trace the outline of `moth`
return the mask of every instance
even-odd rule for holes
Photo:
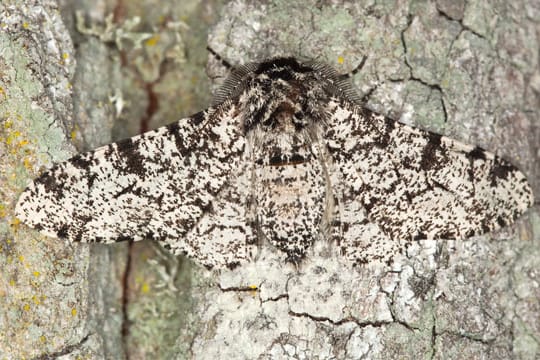
[[[524,175],[508,162],[478,147],[473,147],[431,132],[410,127],[365,108],[347,78],[325,64],[288,57],[279,57],[234,68],[209,108],[170,125],[78,155],[65,162],[56,164],[28,185],[19,198],[15,212],[20,220],[44,234],[77,242],[109,243],[126,240],[154,239],[174,254],[184,254],[207,268],[232,268],[253,258],[260,246],[271,246],[289,262],[299,263],[306,257],[315,241],[328,241],[338,254],[353,264],[388,263],[413,241],[423,239],[461,239],[485,233],[510,224],[533,203],[533,195]]]

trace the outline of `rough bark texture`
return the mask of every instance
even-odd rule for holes
[[[353,271],[337,259],[312,257],[297,269],[273,262],[271,252],[252,265],[220,276],[215,287],[196,293],[195,313],[200,315],[202,328],[189,350],[194,358],[274,358],[482,359],[533,359],[540,356],[540,308],[538,280],[539,254],[538,213],[536,208],[514,226],[497,233],[463,241],[421,241],[390,269],[368,267]],[[227,5],[220,21],[210,34],[209,45],[233,64],[278,55],[318,58],[347,73],[367,55],[367,64],[353,80],[369,107],[408,123],[442,133],[491,150],[511,160],[526,172],[538,193],[539,96],[538,91],[540,8],[528,3],[439,1],[435,2],[317,2],[306,8],[306,3],[235,1]],[[256,285],[259,291],[250,291],[250,285]]]
[[[234,1],[226,4],[217,23],[218,1],[156,2],[151,0],[129,1],[23,1],[9,0],[0,5],[0,358],[190,358],[202,359],[227,358],[327,358],[534,359],[540,357],[540,220],[537,206],[512,227],[490,235],[464,241],[421,241],[390,269],[367,267],[353,270],[339,260],[313,256],[297,268],[277,262],[270,247],[254,263],[231,272],[210,273],[164,254],[148,242],[119,246],[71,245],[39,236],[13,219],[12,208],[26,181],[53,162],[62,160],[77,152],[167,123],[208,106],[210,93],[204,70],[207,26],[215,22],[208,44],[234,65],[277,55],[318,58],[346,74],[368,55],[366,66],[352,79],[369,107],[403,121],[481,146],[508,158],[525,172],[539,197],[540,89],[539,43],[540,9],[539,2],[469,1],[396,2],[290,1]],[[226,72],[213,58],[208,71],[217,85]],[[132,24],[138,14],[142,22]],[[113,15],[107,27],[106,16]]]
[[[0,217],[0,359],[31,358],[57,358],[117,359],[127,356],[133,359],[146,357],[167,358],[174,356],[171,351],[189,310],[190,269],[179,260],[161,255],[152,244],[105,246],[69,245],[57,240],[42,237],[17,222],[12,211],[18,195],[29,179],[35,177],[41,169],[76,153],[177,120],[202,108],[210,101],[207,76],[203,73],[207,55],[205,50],[208,25],[216,20],[218,6],[215,2],[181,1],[164,4],[151,2],[90,1],[3,1],[0,5],[0,118],[1,190]]]

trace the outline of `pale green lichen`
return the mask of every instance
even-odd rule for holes
[[[57,116],[65,116],[68,111],[64,102],[69,96],[69,72],[72,68],[69,62],[70,44],[62,34],[51,29],[60,21],[52,9],[39,6],[27,7],[18,5],[8,11],[0,6],[0,16],[4,28],[0,35],[0,68],[0,151],[3,160],[0,166],[0,200],[1,208],[0,229],[0,295],[0,308],[4,309],[0,321],[0,358],[28,358],[51,352],[72,340],[77,335],[65,328],[77,328],[78,319],[74,320],[66,316],[68,303],[77,303],[84,299],[84,292],[79,286],[71,287],[55,283],[54,276],[56,269],[54,259],[66,254],[63,243],[48,240],[27,229],[13,215],[13,209],[18,195],[28,180],[38,174],[41,167],[65,159],[72,153],[73,149],[66,141],[66,131],[58,121]],[[49,36],[43,52],[36,51],[32,44],[40,36]],[[43,76],[56,71],[63,74],[50,77],[45,88]],[[75,277],[82,278],[82,269],[75,266]],[[42,17],[45,13],[49,15],[45,21]],[[35,39],[31,34],[38,34]]]

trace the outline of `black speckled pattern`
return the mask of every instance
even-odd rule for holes
[[[276,58],[260,63],[247,65],[234,70],[209,109],[165,127],[88,152],[56,165],[32,182],[22,194],[16,207],[16,214],[22,221],[48,235],[80,242],[111,242],[149,238],[157,240],[173,253],[187,255],[208,268],[232,268],[254,257],[258,246],[271,246],[285,254],[288,261],[298,263],[304,259],[314,241],[332,241],[343,256],[355,264],[375,262],[388,263],[412,241],[419,239],[456,239],[481,234],[511,223],[533,203],[533,195],[524,175],[507,162],[477,147],[465,145],[443,136],[409,127],[363,108],[348,83],[330,67],[314,62],[301,63],[292,58]]]

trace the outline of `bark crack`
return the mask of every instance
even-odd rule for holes
[[[92,334],[93,333],[89,333],[81,339],[78,343],[70,345],[65,346],[64,348],[58,351],[50,353],[46,353],[33,358],[31,359],[34,360],[52,360],[62,356],[68,355],[73,352],[81,348],[87,341]]]
[[[124,349],[124,353],[127,359],[129,360],[129,352],[128,339],[130,332],[130,323],[128,311],[129,303],[129,280],[131,272],[132,267],[133,247],[133,243],[129,241],[128,246],[125,269],[122,280],[122,301],[121,305],[122,317],[122,323],[121,330],[122,344]]]
[[[355,323],[358,327],[362,328],[370,326],[375,327],[382,327],[386,325],[391,324],[391,322],[383,321],[361,321],[353,317],[347,317],[337,321],[329,318],[328,317],[312,315],[308,313],[304,312],[295,312],[289,309],[289,316],[308,318],[316,322],[328,322],[334,325],[342,325],[348,323]]]

